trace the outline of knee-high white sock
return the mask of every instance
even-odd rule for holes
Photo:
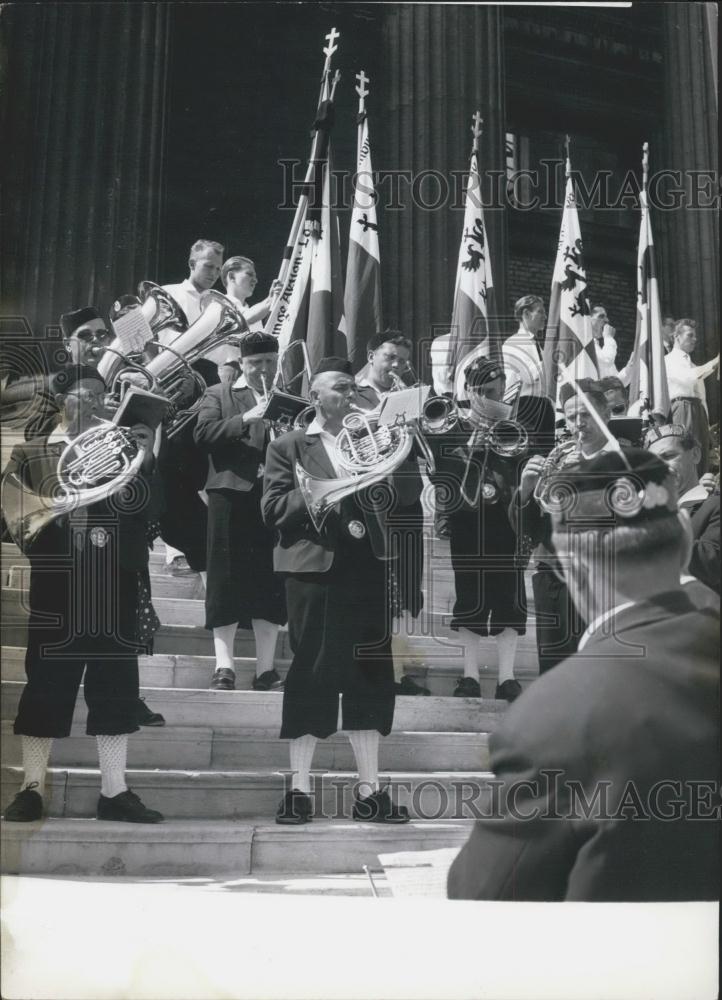
[[[347,735],[351,744],[356,760],[359,776],[359,789],[358,793],[360,797],[366,797],[379,789],[379,779],[378,775],[380,734],[377,730],[364,730],[362,731],[347,731]]]
[[[49,757],[52,745],[52,738],[46,738],[22,735],[21,739],[22,747],[22,759],[24,774],[24,778],[21,790],[27,788],[31,785],[36,786],[32,789],[42,796],[44,792],[45,779]]]
[[[224,668],[234,670],[234,664],[233,656],[234,648],[234,641],[237,628],[237,622],[232,624],[214,628],[213,632],[214,648],[216,660],[216,669]]]
[[[498,679],[500,684],[508,680],[513,680],[514,676],[515,658],[519,635],[513,628],[508,627],[496,636],[498,660]]]
[[[277,638],[279,626],[266,620],[260,619],[252,619],[256,650],[256,677],[273,669]]]
[[[459,634],[464,646],[464,677],[469,677],[479,682],[479,677],[478,653],[479,647],[479,636],[470,630],[465,628],[459,628]]]
[[[96,736],[101,774],[101,795],[111,798],[127,790],[125,778],[128,738],[127,733],[118,735],[100,735]]]
[[[310,770],[317,741],[315,736],[308,734],[289,741],[290,763],[292,773],[292,788],[310,795]]]

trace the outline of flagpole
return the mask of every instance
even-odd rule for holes
[[[640,413],[642,420],[642,427],[643,435],[648,430],[651,423],[649,387],[651,368],[649,353],[651,346],[651,340],[649,336],[646,341],[647,359],[647,394],[641,399]],[[649,144],[646,140],[642,146],[643,151],[642,162],[643,180],[641,196],[642,211],[647,222],[646,217],[648,211],[647,200],[647,193],[649,158]],[[649,315],[646,316],[649,330],[652,326],[649,322]],[[648,311],[652,304],[648,303]],[[641,364],[641,357],[637,363]]]
[[[299,232],[304,219],[308,202],[308,188],[314,179],[315,171],[315,163],[317,159],[323,130],[320,118],[316,118],[315,128],[310,157],[304,182],[302,194],[300,195],[288,240],[284,252],[277,280],[281,283],[274,302],[282,292]],[[332,55],[337,51],[338,46],[336,42],[340,35],[334,27],[325,37],[328,43],[323,49],[325,60],[322,74],[318,108],[322,106],[327,91],[328,95],[325,99],[329,104],[333,104],[336,87],[340,78],[338,69],[329,85]]]

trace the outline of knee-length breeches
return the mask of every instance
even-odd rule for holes
[[[392,728],[395,699],[393,664],[391,654],[388,564],[375,559],[363,544],[336,555],[332,568],[328,573],[290,575],[285,579],[289,617],[289,636],[294,657],[285,682],[281,738],[294,738],[309,734],[325,739],[338,729],[339,698],[341,694],[342,730],[376,730],[386,736]]]
[[[206,628],[211,629],[238,622],[241,628],[249,629],[253,618],[262,619],[282,626],[287,621],[284,582],[273,570],[273,555],[274,535],[263,523],[260,512],[261,480],[249,493],[231,490],[208,490],[208,571],[206,601]]]
[[[454,573],[456,596],[450,628],[455,629],[465,628],[481,636],[496,635],[510,627],[522,636],[526,630],[527,608],[523,570],[515,553],[516,537],[501,504],[482,505],[481,509],[473,511],[461,510],[449,514],[451,560]]]

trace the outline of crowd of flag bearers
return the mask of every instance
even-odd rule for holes
[[[504,337],[499,327],[478,167],[483,122],[476,115],[450,331],[427,346],[432,386],[423,388],[411,366],[415,345],[404,331],[385,328],[381,316],[381,268],[366,101],[369,79],[358,74],[358,171],[343,294],[338,219],[329,200],[330,135],[338,76],[330,71],[337,35],[330,33],[308,172],[279,273],[263,301],[251,303],[257,281],[254,262],[208,239],[192,244],[187,279],[163,286],[193,325],[220,277],[237,329],[196,363],[205,385],[182,437],[141,421],[131,429],[146,456],[132,486],[146,499],[127,510],[108,497],[56,519],[26,546],[31,566],[27,683],[14,727],[23,744],[24,783],[4,815],[10,822],[40,819],[51,739],[66,736],[84,670],[89,732],[98,739],[102,786],[97,818],[155,824],[163,819],[128,790],[124,777],[128,735],[150,719],[138,716],[138,657],[157,627],[148,590],[148,543],[165,543],[169,573],[200,572],[216,656],[210,689],[235,690],[234,641],[238,627],[254,631],[257,665],[254,690],[280,692],[281,738],[289,742],[292,781],[275,814],[278,824],[304,825],[314,818],[309,776],[316,744],[342,727],[353,747],[358,773],[354,820],[403,825],[410,816],[379,783],[379,745],[393,728],[395,697],[430,694],[405,672],[391,633],[410,635],[424,608],[424,540],[429,531],[448,539],[456,597],[449,625],[463,644],[463,671],[453,695],[480,699],[479,639],[493,636],[497,654],[497,697],[513,707],[492,742],[492,767],[509,795],[523,778],[529,810],[550,806],[541,778],[556,768],[587,795],[610,776],[609,816],[526,821],[504,804],[497,826],[481,821],[451,872],[450,895],[467,898],[582,899],[708,899],[714,835],[712,824],[632,824],[618,810],[626,779],[646,793],[660,780],[715,780],[714,629],[720,584],[718,459],[712,457],[704,381],[718,368],[718,359],[695,365],[695,320],[661,317],[646,187],[648,149],[644,149],[635,346],[625,367],[618,368],[616,333],[604,305],[591,301],[567,143],[565,199],[549,302],[529,293],[513,304],[518,330]],[[113,335],[97,310],[85,308],[62,316],[69,364],[46,385],[41,404],[5,472],[29,492],[53,493],[58,447],[119,407],[119,397],[96,370]],[[531,572],[540,676],[525,693],[515,675],[517,643],[527,628],[526,572]],[[98,627],[78,613],[89,574],[121,601],[97,600],[123,617]],[[409,387],[424,401],[412,422],[383,425],[384,406]],[[303,412],[295,423],[269,418],[269,404],[290,381]],[[284,684],[274,664],[278,631],[287,624],[293,660]],[[43,561],[50,550],[61,557],[69,588],[49,584]],[[307,487],[310,479],[339,500],[315,508]],[[290,346],[303,342],[302,361],[282,371]],[[427,418],[426,399],[441,401],[444,420]],[[59,613],[58,634],[49,635],[42,622],[47,613]],[[349,477],[348,450],[366,460],[362,470]],[[395,463],[394,436],[409,445]],[[665,749],[639,755],[640,742]],[[372,462],[391,463],[376,477]],[[614,758],[612,769],[588,764]],[[571,809],[568,790],[557,801]],[[621,650],[646,649],[637,659]]]

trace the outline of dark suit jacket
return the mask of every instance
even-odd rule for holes
[[[674,817],[675,801],[691,801],[694,780],[709,782],[708,802],[719,810],[719,678],[718,649],[719,615],[711,610],[697,610],[682,591],[673,591],[618,613],[612,636],[597,635],[579,652],[539,678],[511,707],[491,740],[491,767],[502,784],[500,802],[517,782],[529,780],[533,786],[517,785],[516,799],[500,807],[501,818],[479,820],[448,874],[449,897],[483,900],[671,901],[718,899],[718,819],[659,819],[660,811]],[[592,812],[586,819],[579,797],[574,802],[574,781],[591,804],[595,793],[607,796],[607,819]],[[655,784],[681,781],[681,786],[657,785],[660,805],[654,810]],[[612,817],[623,801],[627,806],[626,816]],[[541,812],[533,819],[519,819],[537,808]],[[547,818],[550,812],[564,818]]]
[[[208,388],[202,399],[194,434],[195,443],[209,455],[209,470],[205,488],[209,490],[227,489],[247,492],[252,489],[258,477],[258,467],[264,463],[268,434],[265,423],[260,421],[247,424],[243,422],[243,414],[256,406],[255,396],[250,388],[233,389],[224,383]]]
[[[319,479],[336,479],[335,474],[320,437],[301,430],[286,433],[270,444],[266,457],[263,496],[261,506],[264,523],[279,532],[279,539],[274,551],[274,568],[277,572],[294,573],[323,573],[331,568],[339,535],[351,519],[365,522],[374,551],[378,558],[385,558],[386,553],[382,534],[372,515],[367,516],[357,505],[352,496],[344,499],[329,514],[320,533],[315,530],[296,479],[295,466],[297,461],[306,472]]]
[[[136,484],[131,483],[122,491],[108,501],[100,501],[86,507],[88,532],[95,523],[103,526],[116,525],[118,532],[118,553],[120,569],[139,572],[147,567],[149,559],[146,525],[149,518],[157,517],[160,507],[160,494],[156,476],[141,473]],[[4,474],[14,473],[28,490],[38,495],[48,497],[57,483],[56,470],[58,460],[65,446],[61,441],[48,443],[47,438],[35,438],[14,448]],[[27,553],[31,560],[43,556],[64,556],[71,552],[69,529],[66,517],[59,517],[41,531],[29,548]]]
[[[690,514],[694,538],[694,544],[688,572],[720,594],[720,495],[717,491],[704,500],[685,507]]]

